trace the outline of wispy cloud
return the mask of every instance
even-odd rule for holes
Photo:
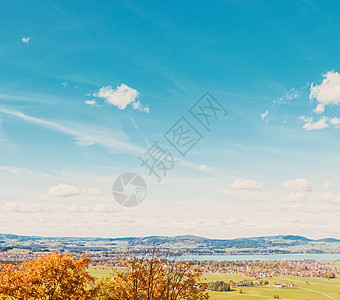
[[[14,166],[10,166],[0,165],[0,171],[4,171],[14,175],[19,175],[21,174],[25,176],[30,175],[28,176],[42,177],[46,177],[51,178],[52,176],[52,175],[45,173],[41,173],[26,169],[27,168],[23,168]]]
[[[150,111],[149,107],[144,107],[138,99],[137,101],[132,103],[132,105],[133,109],[148,113],[150,112]]]
[[[17,117],[26,121],[32,124],[34,124],[69,135],[75,138],[79,146],[88,146],[98,144],[114,152],[120,151],[124,152],[135,153],[143,153],[144,149],[138,147],[130,143],[123,141],[119,140],[113,136],[115,133],[102,130],[96,130],[88,127],[84,128],[78,125],[73,125],[73,128],[67,127],[54,122],[45,120],[40,118],[31,117],[19,111],[9,110],[3,107],[0,107],[0,112]]]
[[[0,171],[3,170],[13,174],[19,174],[21,173],[23,169],[17,168],[18,167],[8,166],[0,166]]]
[[[267,109],[265,112],[261,114],[262,121],[263,120],[265,120],[267,118],[269,113]]]
[[[280,97],[275,99],[273,102],[275,104],[283,104],[295,99],[296,99],[300,96],[299,95],[298,91],[294,88],[292,88],[284,95]]]

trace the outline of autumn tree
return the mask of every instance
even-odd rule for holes
[[[200,269],[191,267],[190,263],[178,261],[172,258],[165,258],[153,253],[151,257],[139,258],[132,258],[125,261],[126,266],[123,272],[116,274],[111,278],[107,278],[100,283],[100,292],[97,299],[114,300],[175,300],[179,299],[194,300],[202,300],[209,299],[208,293],[203,292],[207,289],[207,285],[199,281],[202,274]]]
[[[86,256],[77,259],[69,254],[63,255],[56,253],[43,256],[31,261],[25,261],[19,265],[4,265],[0,267],[0,299],[20,299],[31,300],[35,299],[48,300],[62,300],[66,299],[79,300],[91,299],[94,288],[90,285],[94,283],[94,278],[87,273],[87,269],[89,264],[90,259]]]
[[[220,292],[230,291],[230,284],[223,281],[218,281],[214,282],[210,282],[209,285],[209,289],[212,291],[222,291]]]

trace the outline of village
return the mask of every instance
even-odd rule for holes
[[[327,262],[312,260],[292,260],[270,261],[223,261],[219,262],[213,261],[198,261],[196,260],[189,263],[194,267],[199,266],[203,273],[211,273],[238,274],[246,277],[263,278],[282,276],[288,276],[329,278],[335,278],[337,274],[340,274],[340,268],[332,266]],[[92,253],[87,254],[91,259],[90,265],[94,266],[113,267],[119,267],[123,265],[125,255],[121,254],[119,255],[104,251]],[[4,251],[0,251],[0,262],[4,263],[4,264],[21,262],[27,260],[32,260],[46,253],[34,252],[29,251],[27,252],[19,253]],[[79,258],[82,254],[81,253],[71,253]]]
[[[215,273],[238,274],[245,276],[259,278],[282,276],[314,277],[334,278],[336,274],[340,274],[340,268],[329,266],[327,263],[313,260],[283,260],[281,261],[247,261],[225,262],[211,262],[213,261],[194,262],[203,267],[202,268],[203,272],[208,273]]]

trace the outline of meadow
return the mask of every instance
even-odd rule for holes
[[[268,279],[271,285],[265,286],[242,287],[242,294],[239,294],[236,287],[233,291],[227,292],[209,292],[211,296],[211,299],[273,299],[273,295],[279,295],[280,299],[309,300],[336,299],[340,299],[340,278],[331,279],[317,278],[310,278],[291,276],[284,277],[277,277]],[[205,274],[205,280],[209,281],[218,280],[225,280],[223,281],[236,280],[235,275],[223,274]],[[287,288],[273,287],[272,282],[277,282],[282,283],[287,282],[291,282],[296,286]]]
[[[239,294],[237,286],[232,291],[224,292],[208,292],[212,300],[233,299],[237,300],[266,299],[273,299],[273,295],[279,295],[280,299],[293,300],[322,300],[333,299],[340,300],[340,276],[334,279],[316,278],[289,276],[282,277],[275,277],[266,279],[271,283],[267,286],[262,286],[242,287],[242,294]],[[227,282],[232,281],[237,282],[245,279],[254,280],[252,277],[247,277],[237,274],[209,273],[204,273],[202,277],[203,282],[223,281]],[[115,271],[114,268],[98,266],[89,267],[89,274],[98,278],[107,277]],[[294,287],[275,287],[271,284],[275,282],[284,283],[286,282],[294,284]]]

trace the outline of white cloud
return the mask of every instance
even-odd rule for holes
[[[231,183],[230,188],[234,189],[249,190],[261,190],[262,188],[262,183],[261,183],[258,181],[249,179],[241,178],[236,178],[232,184]]]
[[[328,192],[324,193],[321,197],[321,199],[322,201],[336,204],[340,204],[340,194],[335,194]]]
[[[329,127],[328,123],[327,125],[328,118],[327,117],[323,117],[318,121],[314,122],[310,121],[311,122],[306,122],[303,126],[304,129],[308,131],[315,130],[320,130]]]
[[[85,103],[89,105],[95,105],[96,103],[96,101],[94,100],[86,100]]]
[[[113,212],[111,211],[113,210],[108,207],[102,204],[97,204],[99,205],[95,205],[92,210],[94,211],[92,212],[104,213],[108,213]]]
[[[211,173],[215,171],[215,169],[208,166],[204,164],[203,164],[199,166],[199,169],[200,171],[209,172]]]
[[[324,105],[319,103],[315,109],[313,111],[317,113],[318,114],[320,114],[324,112],[325,110]]]
[[[48,191],[48,195],[51,197],[66,197],[75,196],[80,194],[80,191],[75,187],[70,185],[64,184],[60,184],[56,186],[52,186]]]
[[[268,111],[267,109],[265,112],[261,114],[261,117],[263,121],[266,117],[267,117],[269,112]]]
[[[303,126],[304,129],[309,131],[314,130],[321,130],[329,127],[329,123],[335,126],[335,127],[339,127],[340,125],[340,118],[335,117],[330,119],[324,116],[319,119],[321,120],[313,122],[313,117],[300,116],[300,119],[304,121],[305,123]]]
[[[340,124],[340,118],[334,117],[335,118],[331,118],[330,121],[331,124],[337,126],[337,128]]]
[[[64,87],[65,89],[68,85],[68,82],[62,82],[62,84]]]
[[[288,202],[303,202],[306,198],[306,194],[302,192],[291,192],[284,200]]]
[[[93,196],[101,194],[100,193],[99,189],[95,187],[95,188],[84,189],[82,190],[82,194]]]
[[[20,206],[17,203],[13,202],[9,202],[5,203],[5,204],[1,206],[1,211],[10,212],[20,212],[21,210]]]
[[[132,103],[133,109],[148,113],[150,112],[149,107],[146,106],[146,107],[143,106],[139,100],[136,100],[138,101]]]
[[[301,192],[310,191],[312,190],[312,186],[310,182],[306,179],[302,178],[298,178],[294,180],[289,180],[282,183],[282,186],[287,189],[293,192]]]
[[[30,37],[23,37],[22,40],[23,43],[28,44],[29,44],[30,40]]]
[[[106,102],[115,106],[122,110],[124,110],[131,102],[133,109],[143,111],[149,113],[149,107],[143,107],[139,100],[137,100],[139,93],[136,89],[131,88],[125,84],[122,83],[120,86],[119,84],[115,90],[110,85],[99,89],[99,92],[93,94],[93,96],[106,99]]]
[[[337,72],[331,71],[323,75],[324,78],[321,84],[317,85],[312,84],[310,89],[310,93],[309,97],[311,100],[315,98],[318,102],[318,107],[314,110],[319,113],[324,112],[324,106],[331,104],[340,104],[340,74]]]

